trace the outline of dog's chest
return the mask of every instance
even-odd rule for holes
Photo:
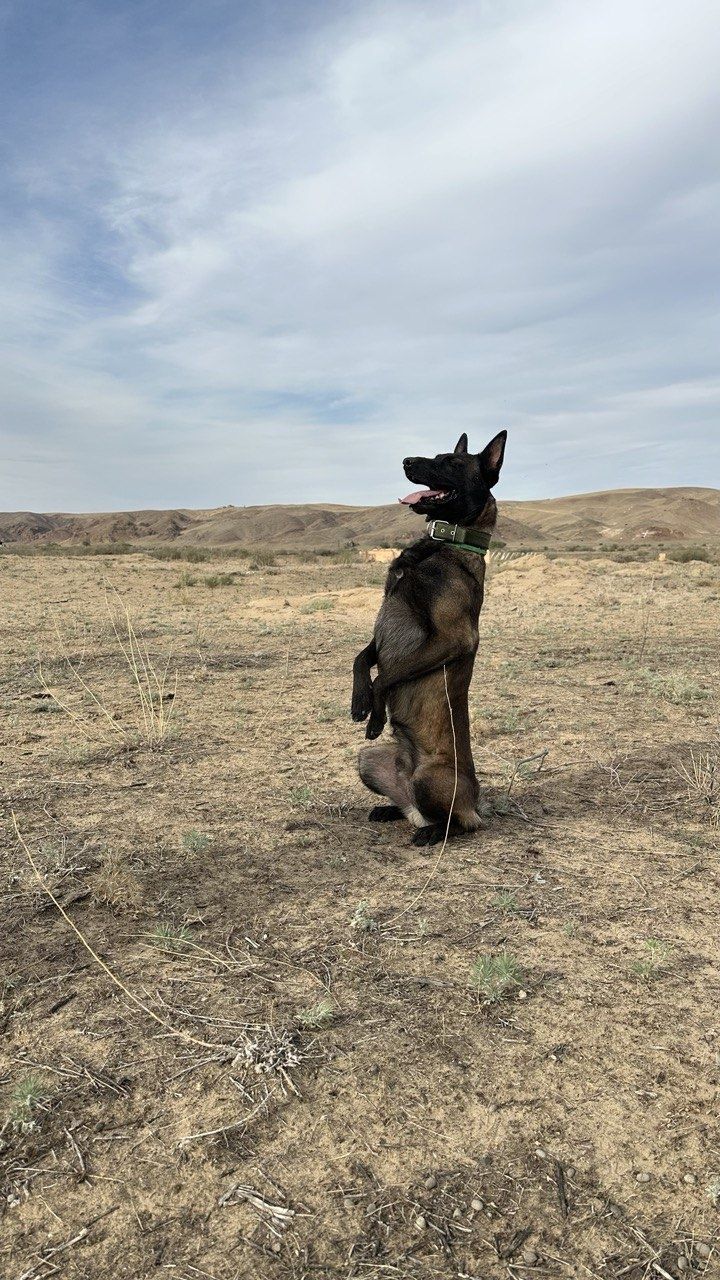
[[[426,637],[426,630],[412,608],[400,595],[388,593],[381,606],[375,623],[375,636],[378,652],[404,652],[422,643]]]

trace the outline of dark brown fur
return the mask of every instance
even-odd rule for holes
[[[366,737],[378,738],[389,715],[392,736],[387,743],[362,748],[359,757],[360,776],[369,789],[392,800],[392,806],[377,807],[369,816],[376,821],[407,817],[417,828],[414,843],[428,844],[444,838],[452,806],[452,829],[470,831],[479,827],[479,790],[471,751],[468,694],[478,643],[478,621],[484,593],[485,559],[481,556],[425,536],[399,555],[390,567],[372,642],[355,658],[352,709],[354,720],[369,718]],[[453,487],[446,503],[419,501],[412,510],[490,532],[496,521],[496,505],[489,488],[498,478],[506,435],[502,433],[479,455],[468,455],[466,438],[462,436],[453,455],[439,455],[437,459],[407,459],[404,468],[411,479],[445,488],[451,480]],[[376,665],[378,678],[371,680],[371,669]]]

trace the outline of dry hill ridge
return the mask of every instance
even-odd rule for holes
[[[164,543],[172,541],[213,546],[246,545],[333,550],[346,546],[401,545],[420,534],[423,523],[401,506],[357,507],[329,504],[230,506],[206,510],[155,510],[86,514],[0,513],[0,540],[3,544]],[[644,543],[720,542],[720,489],[693,487],[613,490],[544,500],[499,502],[498,537],[515,546],[596,547],[603,543],[631,544]]]

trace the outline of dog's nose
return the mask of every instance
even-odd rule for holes
[[[408,457],[403,460],[403,467],[406,467],[412,464],[416,459],[412,457]]]

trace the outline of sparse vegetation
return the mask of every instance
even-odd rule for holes
[[[667,968],[672,954],[672,946],[655,938],[650,938],[643,941],[644,955],[630,966],[637,977],[646,982],[657,976],[661,971]]]
[[[377,932],[379,927],[377,922],[371,913],[367,902],[361,901],[357,906],[350,922],[350,928],[359,933],[370,933]]]
[[[328,597],[324,597],[314,599],[309,601],[301,607],[300,612],[304,614],[308,614],[332,610],[335,606],[335,601]]]
[[[277,557],[275,552],[267,548],[254,548],[250,554],[252,562],[250,567],[256,569],[267,567],[274,567],[277,563]]]
[[[521,731],[522,727],[521,718],[517,709],[513,707],[508,710],[506,714],[499,719],[498,726],[498,731],[502,734],[514,734]]]
[[[474,963],[471,972],[471,983],[484,1003],[493,1004],[505,998],[520,988],[524,978],[523,970],[516,958],[506,952],[494,955],[490,954],[482,956]]]
[[[687,563],[695,561],[702,562],[709,562],[711,558],[709,551],[702,547],[694,546],[692,547],[680,548],[668,552],[668,559],[674,562],[681,563]]]
[[[630,693],[644,690],[662,699],[675,704],[686,704],[707,700],[710,696],[710,691],[686,673],[681,671],[657,672],[642,668],[628,685]]]
[[[298,1021],[301,1026],[309,1030],[319,1029],[328,1025],[333,1021],[334,1013],[333,1002],[328,998],[324,998],[299,1012]]]
[[[193,564],[199,564],[230,557],[237,558],[248,558],[250,553],[246,548],[234,546],[232,548],[199,546],[193,544],[180,543],[143,549],[146,556],[162,561],[183,561]]]
[[[0,544],[0,554],[27,557],[42,557],[81,558],[99,556],[126,556],[137,553],[139,549],[131,544],[124,542],[96,543],[51,542],[45,543],[18,543]]]
[[[306,808],[312,803],[312,793],[310,787],[306,784],[301,784],[290,789],[290,797],[293,804]]]
[[[151,933],[150,940],[155,945],[170,950],[181,951],[194,941],[189,929],[184,925],[177,926],[167,922],[158,924]]]
[[[198,855],[205,853],[210,847],[212,840],[211,836],[198,830],[193,828],[184,833],[182,837],[182,848],[186,851]]]
[[[704,751],[691,749],[689,765],[681,764],[676,769],[687,785],[689,798],[699,802],[713,826],[720,826],[720,748],[713,746]]]
[[[138,910],[143,900],[139,881],[133,872],[125,855],[111,851],[104,851],[100,859],[98,867],[90,882],[92,895],[95,902],[104,904],[117,912],[134,912]]]
[[[492,905],[502,912],[509,914],[516,913],[519,909],[519,905],[517,897],[514,892],[507,890],[501,890],[496,895],[492,901]]]
[[[21,1078],[14,1087],[11,1094],[9,1120],[12,1128],[23,1134],[27,1134],[37,1127],[39,1114],[50,1092],[47,1082],[41,1075],[31,1072]]]
[[[111,631],[126,667],[139,716],[134,733],[150,747],[160,746],[169,732],[177,688],[177,675],[169,672],[169,657],[163,662],[154,658],[144,637],[136,628],[128,608],[117,595],[110,596],[105,592],[105,603]],[[82,658],[74,656],[68,647],[68,642],[55,619],[55,634],[60,653],[55,662],[55,670],[68,676],[77,696],[72,706],[70,697],[61,696],[56,687],[50,688],[51,675],[42,657],[38,657],[38,674],[44,695],[53,700],[88,737],[98,736],[98,732],[106,739],[116,737],[129,744],[133,736],[120,713],[112,708],[110,700],[97,686],[93,687],[85,677]]]
[[[207,550],[212,563],[165,562],[145,552],[114,560],[59,556],[3,559],[3,792],[35,857],[44,891],[13,836],[0,843],[4,955],[0,987],[0,1115],[4,1206],[0,1274],[15,1278],[55,1266],[103,1280],[132,1280],[164,1266],[199,1267],[219,1280],[319,1266],[334,1274],[376,1266],[449,1280],[460,1271],[493,1280],[550,1269],[563,1257],[581,1274],[643,1276],[653,1260],[671,1276],[704,1275],[718,1213],[708,1189],[718,1169],[712,1127],[703,1125],[714,1069],[713,921],[720,911],[714,795],[717,619],[703,582],[715,569],[654,563],[617,564],[582,551],[511,559],[490,588],[474,682],[472,738],[486,829],[421,851],[407,822],[367,823],[375,799],[359,784],[355,764],[365,729],[348,719],[349,672],[381,598],[386,567],[303,553],[248,577],[249,558]],[[159,751],[148,751],[133,677],[107,613],[105,579],[122,639],[124,603],[156,663],[179,673],[177,730]],[[34,655],[39,644],[46,685],[75,714],[34,714],[44,692]],[[211,592],[202,576],[233,571],[238,587]],[[29,1072],[44,1082],[15,1101],[15,1085]],[[333,613],[301,614],[302,604],[333,599]],[[115,720],[111,725],[68,666],[68,660]],[[74,925],[122,985],[120,990],[79,940]],[[644,633],[640,611],[652,591],[652,623]],[[529,1226],[533,1233],[505,1258],[497,1257]],[[171,588],[187,572],[197,583],[184,594]],[[562,1102],[592,1097],[592,1112]]]

